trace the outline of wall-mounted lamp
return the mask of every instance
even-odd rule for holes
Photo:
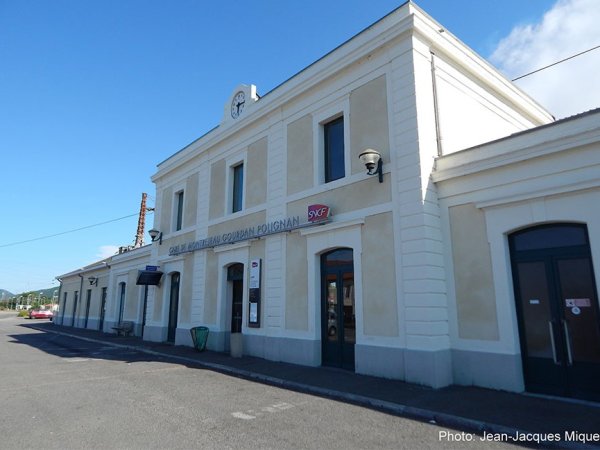
[[[88,277],[88,279],[91,286],[96,285],[97,287],[98,279],[98,278],[93,276]]]
[[[382,183],[383,179],[382,160],[381,155],[378,151],[371,149],[365,149],[359,156],[359,158],[366,167],[368,171],[367,174],[370,175],[379,175],[379,182]]]
[[[150,229],[148,232],[151,238],[152,242],[156,242],[158,240],[160,246],[162,243],[162,232],[158,230],[153,228],[154,229]]]

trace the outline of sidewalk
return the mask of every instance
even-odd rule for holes
[[[361,375],[338,369],[318,367],[310,367],[271,361],[253,357],[232,358],[227,354],[209,351],[199,352],[192,348],[144,341],[137,337],[120,337],[95,331],[43,323],[31,323],[32,328],[44,331],[136,350],[158,356],[165,357],[232,375],[285,388],[335,399],[471,433],[481,434],[485,432],[495,434],[505,433],[512,436],[519,432],[522,439],[541,441],[544,448],[600,448],[600,436],[589,436],[600,432],[600,404],[589,403],[511,393],[474,387],[452,386],[440,390],[399,381]],[[550,442],[545,435],[559,433],[561,442]],[[527,435],[538,432],[542,435]]]

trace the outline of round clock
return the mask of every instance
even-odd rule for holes
[[[242,91],[238,91],[235,95],[232,101],[231,106],[231,114],[232,118],[237,119],[242,112],[245,104],[245,93]]]

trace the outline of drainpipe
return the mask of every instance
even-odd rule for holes
[[[57,278],[56,278],[59,282],[60,283],[58,293],[57,301],[58,309],[62,311],[60,307],[61,294],[63,285],[62,280],[63,279]],[[63,325],[64,314],[62,314],[61,322],[60,325]],[[54,316],[52,318],[53,324],[57,324],[56,323]]]
[[[440,124],[439,109],[438,99],[436,78],[435,59],[435,54],[431,51],[431,69],[432,83],[434,110],[435,126],[436,132],[437,152],[437,156],[442,156],[443,154],[442,137]]]

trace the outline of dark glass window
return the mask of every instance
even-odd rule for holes
[[[167,341],[173,343],[175,342],[176,335],[176,331],[178,324],[178,311],[179,305],[180,283],[180,273],[178,272],[171,273],[170,294],[169,313],[168,322]]]
[[[73,310],[72,317],[72,326],[75,326],[75,322],[77,310],[78,296],[78,291],[75,291],[74,294]]]
[[[175,231],[178,231],[182,229],[182,224],[184,204],[184,193],[183,191],[176,193],[176,203],[177,207],[176,216]]]
[[[329,182],[345,177],[344,158],[344,124],[343,117],[341,117],[324,125],[324,142],[325,176],[325,183]]]
[[[243,176],[244,178],[243,162],[234,167],[233,168],[233,184],[232,207],[232,211],[233,213],[241,211],[242,207],[243,199]]]
[[[331,267],[349,264],[353,264],[353,249],[338,249],[323,255],[323,263]]]
[[[232,302],[231,333],[238,333],[242,331],[243,301],[243,294],[244,290],[243,285],[244,265],[239,263],[231,265],[227,270],[227,278],[230,284],[229,289],[231,290]]]
[[[229,267],[228,266],[227,275],[227,280],[230,281],[236,281],[243,280],[244,270],[244,266],[245,265],[237,263],[239,264],[234,264]]]
[[[120,283],[119,284],[120,295],[119,306],[119,310],[118,323],[121,323],[123,320],[123,316],[125,303],[126,283],[122,282]]]
[[[67,292],[65,292],[63,296],[63,304],[61,312],[61,325],[64,324],[64,316],[66,311],[67,305]]]
[[[574,224],[572,225],[548,225],[537,227],[516,233],[512,235],[514,248],[517,251],[537,250],[542,249],[587,245],[587,234],[584,226]]]
[[[88,289],[86,293],[86,307],[84,324],[84,328],[87,328],[89,319],[89,313],[91,301],[92,290]]]

